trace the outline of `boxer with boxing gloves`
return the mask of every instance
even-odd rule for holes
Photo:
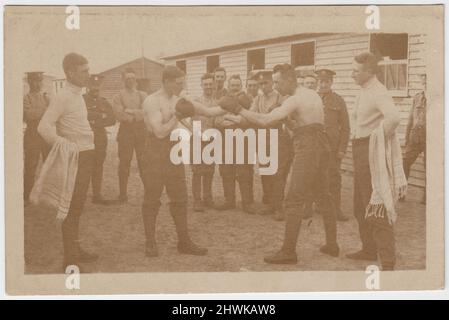
[[[195,113],[211,117],[221,115],[226,112],[218,106],[214,107],[207,107],[196,101],[179,97],[184,85],[184,72],[174,66],[165,66],[162,75],[162,88],[146,98],[143,105],[145,125],[148,131],[145,156],[145,164],[143,177],[145,193],[142,211],[146,240],[145,254],[149,257],[154,257],[158,255],[156,243],[156,220],[160,205],[160,200],[164,187],[170,201],[169,206],[175,225],[178,237],[178,253],[202,256],[207,254],[207,250],[195,244],[191,239],[188,232],[187,213],[187,189],[184,168],[184,164],[174,164],[170,158],[170,150],[178,141],[170,141],[170,133],[178,127],[179,121],[193,116]]]
[[[277,90],[280,94],[289,96],[280,106],[267,113],[262,113],[246,110],[238,104],[229,103],[221,106],[230,112],[241,115],[251,122],[261,126],[268,126],[291,116],[297,125],[294,129],[294,158],[292,166],[292,173],[291,182],[286,199],[286,222],[284,242],[282,248],[276,253],[263,259],[268,263],[281,264],[297,264],[296,246],[302,219],[304,204],[309,200],[310,190],[313,190],[313,195],[319,204],[323,216],[326,238],[326,244],[320,248],[321,252],[334,257],[339,256],[339,247],[337,243],[336,214],[329,191],[328,174],[330,151],[330,145],[324,129],[324,112],[321,97],[313,90],[298,86],[295,71],[290,64],[276,65],[273,71],[273,79]]]

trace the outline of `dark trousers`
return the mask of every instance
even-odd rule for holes
[[[214,164],[194,164],[191,165],[192,173],[192,189],[193,197],[195,202],[208,201],[213,201],[212,190],[212,185],[215,166]]]
[[[238,182],[241,195],[242,205],[248,205],[254,202],[253,187],[254,164],[221,164],[219,167],[220,174],[222,179],[225,201],[231,204],[235,204],[236,198],[235,190],[237,181]]]
[[[156,219],[161,204],[160,200],[163,190],[165,189],[169,199],[169,209],[175,224],[178,236],[179,243],[190,241],[188,234],[187,215],[187,191],[184,164],[177,165],[173,164],[169,158],[170,150],[174,143],[167,138],[159,139],[152,135],[148,137],[145,155],[145,166],[143,170],[143,180],[145,192],[142,211],[146,240],[148,242],[155,242],[156,226]]]
[[[92,176],[91,180],[92,184],[93,194],[94,197],[101,197],[101,191],[103,175],[103,166],[106,158],[107,150],[107,136],[106,131],[102,130],[94,131],[95,156],[94,167]]]
[[[271,206],[273,210],[278,211],[283,209],[283,204],[285,188],[293,157],[293,143],[287,133],[279,132],[278,147],[278,171],[273,175],[261,175],[261,179],[263,191],[263,203]]]
[[[292,167],[292,173],[290,186],[286,198],[286,223],[283,250],[287,252],[292,252],[296,251],[296,245],[305,204],[313,197],[317,202],[322,213],[326,237],[326,244],[330,246],[337,246],[336,231],[336,215],[329,191],[328,175],[330,150],[328,139],[323,126],[318,124],[313,124],[297,128],[294,133],[294,157]]]
[[[35,176],[40,157],[42,156],[42,161],[45,161],[50,151],[50,147],[37,132],[37,128],[34,126],[26,129],[24,136],[24,200],[28,201],[31,191],[34,185]]]
[[[193,164],[193,135],[190,142],[191,158],[190,158],[192,165],[191,164],[192,176],[192,190],[194,201],[197,202],[205,201],[209,202],[213,200],[212,191],[212,187],[213,177],[215,169],[215,163],[209,164],[203,163],[197,164]],[[201,156],[203,149],[209,142],[202,141],[201,151]]]
[[[372,192],[371,175],[369,165],[369,137],[365,138],[352,140],[352,147],[354,167],[354,214],[357,220],[359,227],[359,232],[362,244],[362,250],[369,254],[378,254],[383,267],[390,267],[394,266],[395,260],[395,250],[394,231],[392,226],[388,223],[387,219],[372,218],[368,219],[365,218],[366,210],[370,200]]]
[[[78,163],[78,167],[73,194],[71,200],[70,207],[67,216],[62,224],[62,230],[64,249],[64,256],[66,263],[72,264],[76,263],[76,259],[79,252],[79,223],[81,215],[83,211],[92,174],[95,160],[95,154],[94,150],[89,150],[87,151],[83,151],[79,153]]]
[[[337,215],[341,213],[341,171],[340,172],[341,164],[341,159],[338,158],[338,151],[333,151],[330,153],[329,172],[329,189],[334,205]]]
[[[134,152],[136,153],[137,162],[140,175],[142,179],[142,172],[144,164],[145,142],[146,130],[140,125],[130,125],[121,123],[117,137],[118,147],[119,167],[118,171],[120,195],[125,197],[127,194],[127,187],[131,164]]]
[[[425,154],[424,155],[424,166],[426,166],[426,147],[425,132],[425,128],[418,129],[414,129],[411,131],[409,139],[405,147],[403,163],[404,172],[408,180],[410,172],[411,167],[421,153]]]

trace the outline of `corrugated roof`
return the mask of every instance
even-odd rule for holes
[[[208,55],[220,52],[236,50],[251,47],[261,46],[284,42],[287,42],[300,40],[318,36],[331,35],[333,33],[303,33],[286,36],[282,36],[274,38],[267,39],[248,42],[241,43],[237,44],[229,45],[213,48],[200,50],[186,53],[163,57],[162,59],[166,60],[173,59],[179,59],[203,55]]]

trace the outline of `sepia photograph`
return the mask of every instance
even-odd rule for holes
[[[6,260],[7,291],[13,294],[321,291],[370,290],[369,276],[380,276],[371,284],[378,290],[438,289],[444,287],[444,150],[443,5],[410,6],[353,6],[187,6],[183,7],[133,6],[4,6],[4,25]]]

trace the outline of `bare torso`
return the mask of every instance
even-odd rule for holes
[[[296,105],[295,111],[290,115],[299,127],[304,126],[311,124],[324,124],[324,110],[323,106],[322,101],[318,94],[313,90],[301,87],[297,89],[294,95],[288,98],[287,98],[286,102],[291,99],[288,103],[292,103]]]

